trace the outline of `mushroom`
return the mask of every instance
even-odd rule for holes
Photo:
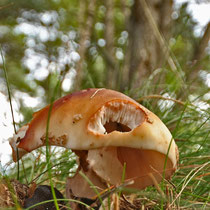
[[[79,156],[81,167],[84,173],[89,172],[100,178],[102,187],[106,183],[113,185],[117,185],[121,183],[124,166],[126,162],[125,173],[125,180],[134,180],[134,183],[129,187],[142,189],[149,185],[154,184],[154,179],[159,183],[162,179],[164,173],[164,178],[169,179],[174,172],[177,166],[178,156],[178,150],[170,132],[161,120],[153,113],[129,97],[119,92],[102,88],[103,89],[89,89],[70,94],[59,99],[53,103],[50,119],[48,136],[50,145],[60,146],[71,149]],[[19,159],[25,154],[46,144],[46,131],[47,119],[50,105],[35,113],[31,122],[21,128],[10,140],[10,144],[13,150],[13,159],[17,162],[16,155],[17,150],[19,150]]]

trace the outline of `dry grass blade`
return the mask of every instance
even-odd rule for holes
[[[155,187],[162,197],[162,198],[166,199],[166,196],[165,195],[158,184],[157,180],[156,179],[152,173],[149,173],[149,175],[151,178]]]
[[[156,99],[169,100],[184,106],[185,104],[185,103],[179,100],[171,98],[166,97],[159,95],[150,95],[148,96],[144,96],[138,99],[137,101],[140,102],[146,99],[154,99],[152,98]]]
[[[207,162],[200,167],[196,168],[191,171],[190,172],[186,177],[181,190],[180,191],[177,195],[176,197],[172,202],[169,207],[170,208],[175,202],[179,197],[180,199],[180,197],[182,193],[186,187],[196,174],[208,165],[210,164],[210,162]]]

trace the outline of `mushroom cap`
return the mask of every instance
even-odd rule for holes
[[[166,154],[170,164],[170,168],[174,171],[177,165],[178,155],[177,147],[170,132],[164,124],[156,115],[129,97],[119,92],[102,88],[103,89],[90,89],[84,90],[62,97],[53,103],[52,111],[50,117],[49,129],[48,134],[50,144],[60,146],[74,150],[92,150],[107,147],[120,147],[118,154],[119,160],[123,163],[122,153],[126,152],[126,148],[132,148],[144,151],[149,151],[164,156],[164,161]],[[19,157],[35,149],[45,145],[46,139],[46,131],[47,119],[50,106],[49,105],[34,114],[31,122],[21,128],[10,140],[10,144],[13,150],[13,158],[16,162],[16,150],[19,149]]]

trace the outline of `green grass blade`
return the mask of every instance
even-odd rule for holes
[[[13,125],[15,134],[17,134],[16,126],[15,125],[14,114],[13,110],[11,93],[9,83],[7,72],[6,66],[3,54],[2,47],[0,44],[1,58],[2,56],[3,65],[3,69],[5,77],[7,89],[8,91],[9,102],[12,116]],[[16,150],[17,162],[17,180],[19,180],[20,165],[19,162],[19,155],[18,150]]]

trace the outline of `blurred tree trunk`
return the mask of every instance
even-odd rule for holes
[[[193,60],[200,61],[203,57],[205,54],[205,50],[208,45],[208,43],[210,40],[210,22],[209,22],[206,27],[203,35],[199,43],[195,49],[194,51]]]
[[[113,65],[106,65],[106,73],[107,71],[106,78],[106,83],[107,87],[112,88],[114,88],[114,85],[113,74],[116,74],[115,69],[115,63],[113,59],[114,55],[114,0],[107,0],[104,2],[106,7],[105,26],[105,32],[106,48],[106,53],[108,53],[108,54],[113,61]]]
[[[84,75],[84,71],[83,67],[85,59],[85,55],[88,47],[88,41],[90,41],[92,31],[94,20],[95,11],[96,7],[96,0],[89,0],[91,1],[84,0],[80,0],[80,4],[79,8],[80,8],[78,15],[79,25],[79,31],[80,35],[79,46],[79,51],[80,59],[76,67],[77,72],[75,84],[75,88],[76,90],[81,88],[82,78],[83,80]],[[87,18],[86,16],[87,14]]]
[[[192,81],[196,80],[198,76],[198,71],[199,73],[200,68],[202,68],[202,64],[201,62],[204,57],[205,57],[206,53],[205,54],[206,47],[207,47],[210,40],[210,22],[209,22],[206,27],[204,33],[197,46],[195,47],[191,62],[192,62],[192,66],[191,64],[190,68],[185,68],[189,70],[186,72],[186,76],[187,80]]]
[[[165,51],[159,43],[159,41],[154,31],[155,30],[151,25],[145,10],[145,5],[147,5],[151,13],[156,26],[161,34],[165,39],[167,41],[170,35],[171,20],[171,16],[173,4],[173,0],[151,0],[146,2],[145,0],[135,0],[131,12],[128,22],[129,43],[126,56],[127,60],[124,66],[123,73],[123,79],[122,86],[123,88],[127,87],[130,88],[138,84],[139,87],[145,78],[146,78],[156,69],[162,66],[165,56],[164,57]]]

